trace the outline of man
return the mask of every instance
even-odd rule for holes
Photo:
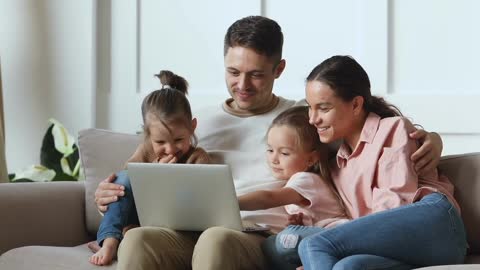
[[[275,180],[271,175],[265,160],[264,141],[265,133],[273,118],[284,110],[296,105],[294,101],[273,95],[273,82],[281,76],[286,64],[282,56],[283,36],[280,26],[273,20],[259,16],[252,16],[238,20],[229,27],[225,36],[224,47],[225,79],[231,97],[220,106],[203,111],[197,115],[200,121],[197,131],[200,146],[208,150],[214,162],[230,164],[238,195],[255,190],[277,188],[284,185],[283,181]],[[200,234],[191,232],[179,232],[164,228],[150,228],[133,228],[125,236],[118,253],[118,269],[266,269],[266,263],[260,246],[266,237],[253,233],[245,233],[219,227],[210,228]],[[282,207],[260,211],[242,212],[242,219],[269,225],[275,233],[285,226],[288,216]],[[104,211],[107,204],[123,195],[122,187],[111,183],[115,176],[111,176],[102,182],[96,192],[96,200],[100,210]],[[425,157],[419,167],[425,164],[436,166],[441,150],[441,141],[435,134],[430,136],[424,146],[414,158]],[[432,149],[431,139],[437,140],[438,147]],[[425,138],[425,132],[418,132],[415,136]]]

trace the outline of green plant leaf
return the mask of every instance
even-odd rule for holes
[[[57,172],[61,172],[62,170],[61,166],[60,161],[63,156],[63,154],[57,151],[54,145],[54,139],[51,131],[52,131],[54,125],[52,124],[47,130],[44,136],[42,143],[40,155],[40,164],[48,168],[50,168]]]
[[[53,124],[52,133],[54,139],[54,143],[55,149],[59,152],[63,154],[63,157],[67,157],[73,153],[74,151],[74,138],[68,131],[60,122],[55,119],[52,118],[48,121]]]
[[[56,175],[51,181],[76,181],[80,176],[78,172],[80,169],[78,168],[79,164],[79,153],[78,148],[74,142],[73,138],[63,126],[63,125],[53,118],[49,120],[51,124],[44,135],[40,155],[40,162],[43,166],[51,169],[55,171]],[[65,146],[64,148],[58,146],[59,144]]]
[[[63,157],[60,161],[63,173],[68,174],[66,175],[71,175],[72,177],[72,171],[68,162],[67,158],[65,157]]]
[[[63,171],[61,160],[64,157],[66,157],[70,168],[74,168],[79,160],[79,155],[77,146],[73,142],[73,138],[60,123],[56,120],[50,118],[50,122],[55,122],[55,124],[51,124],[44,136],[42,143],[41,151],[40,156],[40,163],[44,166],[50,168],[54,170],[58,173]],[[61,152],[57,150],[56,145],[57,138],[55,134],[59,133],[54,131],[56,127],[62,130],[59,134],[68,134],[67,136],[69,141],[68,144],[71,149],[67,151],[72,152],[67,156]]]
[[[62,172],[60,172],[55,175],[55,177],[50,181],[77,181],[77,178],[74,177],[70,175],[68,175]]]
[[[80,171],[81,171],[80,169],[81,163],[79,159],[76,164],[72,173],[72,176],[76,177],[78,180],[80,176]]]
[[[13,183],[28,182],[35,182],[29,179],[21,178],[23,179],[17,179],[10,181]]]
[[[11,181],[16,181],[22,179],[26,179],[37,182],[51,181],[56,176],[56,172],[43,166],[39,165],[33,165],[29,167],[26,170],[18,172],[15,173],[15,178]]]

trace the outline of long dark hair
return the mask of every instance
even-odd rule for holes
[[[363,107],[366,112],[374,112],[382,118],[397,116],[403,116],[400,110],[395,106],[389,103],[381,97],[371,95],[371,87],[369,78],[366,72],[358,62],[350,56],[343,56],[337,55],[327,59],[313,69],[306,79],[307,82],[314,81],[319,81],[328,85],[335,93],[339,97],[345,101],[351,101],[354,97],[359,96],[364,97],[364,102]]]

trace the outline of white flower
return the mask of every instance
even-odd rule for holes
[[[33,165],[29,167],[26,170],[21,172],[15,173],[15,177],[13,181],[20,179],[27,179],[38,182],[49,181],[50,181],[54,178],[56,174],[54,170],[52,170],[40,165]]]
[[[74,137],[71,135],[69,133],[60,122],[55,119],[52,118],[48,121],[53,124],[52,133],[56,150],[63,154],[64,157],[67,157],[73,153],[74,151],[73,147],[74,143]]]

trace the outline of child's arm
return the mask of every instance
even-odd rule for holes
[[[307,205],[311,203],[293,189],[288,187],[278,189],[274,190],[262,190],[249,193],[243,195],[238,197],[239,202],[240,210],[256,210],[265,209],[292,204],[303,205]]]

